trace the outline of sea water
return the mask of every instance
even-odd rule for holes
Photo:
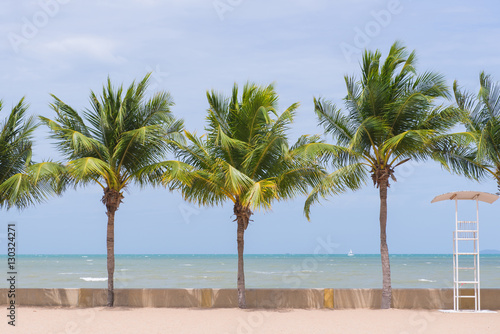
[[[380,255],[244,255],[246,288],[380,288],[382,283]],[[236,288],[237,255],[155,255],[115,255],[115,288]],[[107,288],[106,255],[17,255],[18,288]],[[393,288],[451,288],[453,276],[451,255],[390,255]],[[500,288],[500,255],[481,255],[480,266],[481,288]],[[7,263],[7,258],[2,256],[0,262]]]

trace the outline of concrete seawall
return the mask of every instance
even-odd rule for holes
[[[359,308],[380,308],[381,289],[247,289],[246,295],[247,307],[252,308],[346,309]],[[122,307],[159,307],[182,308],[237,308],[237,289],[115,289],[115,306]],[[81,308],[105,306],[107,289],[82,289],[17,289],[15,299],[17,306],[81,307]],[[453,289],[393,289],[393,308],[406,309],[453,309]],[[481,309],[500,310],[500,289],[481,289]],[[0,289],[0,306],[9,304],[8,289]],[[473,308],[472,300],[468,299],[460,308]]]

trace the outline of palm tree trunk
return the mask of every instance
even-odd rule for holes
[[[107,264],[108,280],[108,284],[107,307],[113,307],[114,303],[114,271],[115,267],[114,246],[114,219],[116,210],[107,212],[108,217],[107,232]]]
[[[115,267],[114,244],[114,226],[115,214],[118,209],[121,202],[122,202],[123,196],[118,190],[108,188],[104,188],[104,195],[102,201],[105,205],[107,209],[106,213],[108,217],[107,232],[107,260],[108,282],[108,286],[107,307],[113,307],[114,303],[114,271]]]
[[[237,237],[238,259],[237,286],[238,294],[238,306],[242,309],[246,308],[245,287],[244,264],[244,260],[243,256],[244,250],[244,236],[245,226],[244,217],[239,216],[241,217],[237,217]]]
[[[380,247],[382,267],[383,281],[382,298],[381,305],[381,309],[389,309],[391,306],[392,295],[390,266],[389,253],[387,243],[386,229],[387,221],[387,199],[388,179],[384,178],[379,182],[380,204]]]
[[[252,214],[251,210],[247,207],[242,206],[239,201],[239,197],[237,195],[236,200],[234,206],[233,211],[236,217],[237,225],[237,237],[238,259],[237,287],[238,293],[238,306],[243,309],[246,308],[245,288],[244,265],[243,252],[244,254],[244,233],[249,224],[250,218]]]

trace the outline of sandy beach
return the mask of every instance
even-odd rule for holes
[[[148,333],[161,334],[166,333],[191,334],[195,333],[220,334],[269,334],[284,333],[288,334],[301,333],[329,334],[336,333],[402,334],[425,333],[433,334],[454,333],[500,333],[500,313],[472,314],[468,313],[454,314],[435,311],[390,309],[382,311],[365,309],[347,310],[268,310],[208,309],[135,308],[90,308],[86,309],[21,307],[17,309],[16,327],[8,326],[6,316],[0,326],[0,333],[45,334],[61,334],[112,333],[129,334]]]

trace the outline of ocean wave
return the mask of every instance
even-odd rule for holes
[[[183,275],[184,278],[191,279],[195,278],[196,279],[206,279],[210,277],[206,275]]]
[[[181,264],[181,266],[188,266],[189,267],[194,265],[191,264]]]
[[[106,281],[107,281],[108,278],[103,278],[87,277],[80,277],[80,279],[88,282]]]
[[[418,281],[423,282],[436,282],[436,280],[421,279],[418,279]]]

